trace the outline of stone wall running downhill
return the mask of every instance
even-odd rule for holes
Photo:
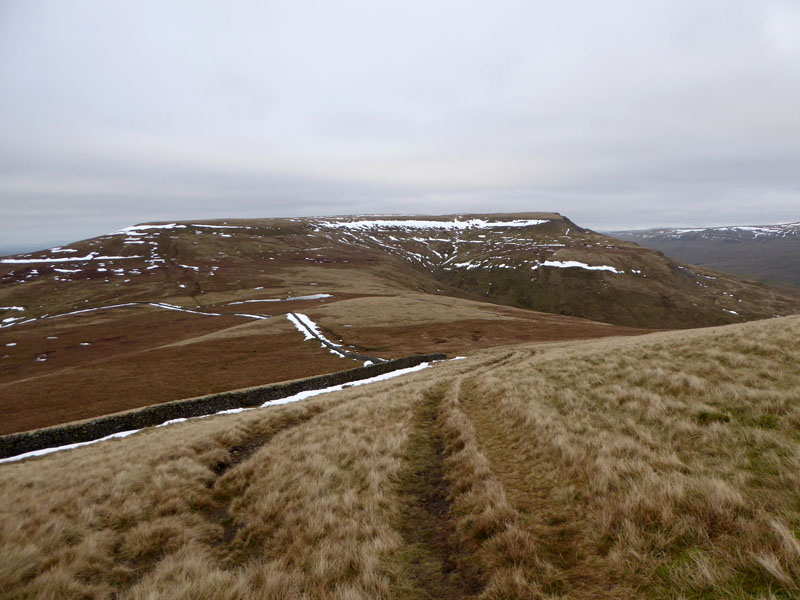
[[[424,362],[447,359],[445,354],[431,354],[405,357],[385,362],[334,373],[269,385],[243,389],[157,404],[138,409],[42,429],[0,436],[0,458],[5,458],[32,451],[81,442],[91,441],[116,433],[158,425],[172,419],[202,416],[229,409],[255,407],[269,401],[291,396],[304,391],[320,389],[377,376],[400,369],[416,366]]]

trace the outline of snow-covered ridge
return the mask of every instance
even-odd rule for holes
[[[235,225],[215,225],[190,223],[188,224],[169,223],[160,225],[136,225],[124,228],[114,232],[108,235],[146,235],[150,232],[146,230],[161,230],[184,229],[191,227],[214,229],[252,229],[252,227]]]
[[[664,228],[619,232],[641,238],[663,237],[668,238],[681,238],[688,235],[695,237],[715,237],[727,234],[738,234],[751,235],[756,238],[761,237],[783,237],[800,235],[800,222],[758,226],[727,226],[703,228]]]
[[[337,221],[320,221],[318,225],[331,228],[341,228],[357,230],[373,229],[371,230],[402,229],[418,230],[437,229],[452,230],[483,229],[507,227],[525,227],[538,225],[548,222],[547,220],[532,219],[528,220],[496,221],[489,221],[482,219],[473,219],[462,221],[457,220],[449,221],[421,220],[379,220]]]

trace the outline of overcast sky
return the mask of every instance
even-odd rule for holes
[[[486,0],[203,1],[199,0],[0,0],[0,246],[37,246],[94,236],[135,222],[195,218],[293,216],[330,214],[558,211],[584,226],[602,230],[653,226],[743,224],[800,221],[800,2],[796,0]]]

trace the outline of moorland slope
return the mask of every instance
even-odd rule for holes
[[[551,598],[791,598],[800,592],[800,455],[797,442],[800,437],[800,316],[721,327],[574,342],[526,344],[473,351],[465,360],[449,361],[394,380],[336,392],[294,404],[190,421],[40,458],[0,465],[0,585],[6,597],[175,598]]]
[[[800,310],[800,294],[677,263],[659,253],[586,230],[554,212],[517,214],[229,220],[136,225],[115,233],[43,251],[0,259],[0,409],[4,413],[0,433],[19,431],[177,399],[347,369],[354,363],[305,338],[285,316],[290,311],[311,319],[329,339],[357,353],[386,358],[430,352],[458,353],[517,342],[550,341],[639,334],[656,329],[716,325],[793,313]]]

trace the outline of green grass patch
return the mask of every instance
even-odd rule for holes
[[[717,422],[726,423],[730,421],[730,416],[724,413],[717,412],[711,411],[702,411],[696,415],[696,421],[701,425],[708,425],[712,423]]]
[[[779,424],[779,417],[775,415],[771,414],[765,414],[760,416],[756,420],[756,426],[764,429],[768,429],[772,430],[777,428]]]

